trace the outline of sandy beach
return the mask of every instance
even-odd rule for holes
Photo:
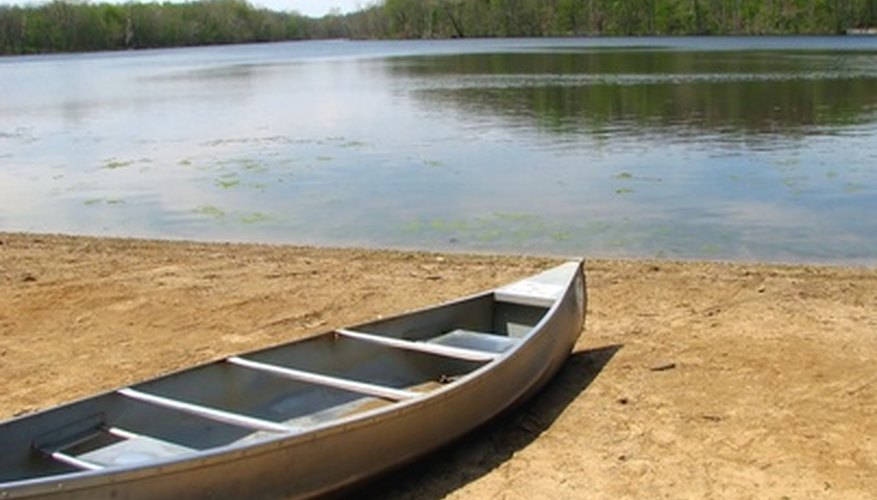
[[[362,492],[376,498],[876,498],[877,490],[877,269],[698,262],[589,260],[586,267],[589,301],[585,328],[576,349],[556,379],[532,401],[460,441],[369,486]],[[446,300],[514,280],[551,265],[556,259],[509,256],[461,255],[279,246],[172,242],[0,233],[0,419],[5,419],[227,355]]]

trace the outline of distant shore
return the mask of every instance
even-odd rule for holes
[[[557,498],[756,497],[870,498],[877,489],[877,378],[872,367],[877,351],[877,268],[772,265],[694,262],[597,260],[587,262],[589,307],[583,336],[559,376],[530,403],[433,456],[373,485],[368,492],[376,498],[553,497]],[[0,419],[8,418],[234,353],[449,299],[513,280],[556,262],[546,258],[157,241],[0,233]]]
[[[869,26],[875,22],[873,9],[856,0],[845,8],[778,8],[771,2],[739,0],[726,8],[708,8],[698,1],[654,0],[647,6],[633,0],[598,2],[569,1],[548,6],[535,0],[520,0],[511,5],[504,2],[461,2],[454,0],[437,0],[427,3],[388,0],[348,14],[329,15],[316,19],[294,13],[257,8],[242,0],[224,0],[176,2],[83,3],[60,0],[36,5],[0,7],[0,55],[83,52],[180,47],[315,39],[427,39],[525,37],[606,36],[771,35],[838,35],[851,32],[871,33],[874,29],[848,28],[852,26]]]

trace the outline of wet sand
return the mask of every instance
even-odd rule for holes
[[[589,304],[584,334],[558,377],[535,399],[444,450],[386,477],[364,491],[376,498],[875,498],[877,488],[877,269],[693,262],[591,260],[587,264]],[[447,254],[130,240],[0,233],[0,418],[9,418],[233,353],[431,304],[511,281],[557,262],[546,258]]]

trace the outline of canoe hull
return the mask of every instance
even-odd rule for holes
[[[235,449],[212,450],[193,458],[108,473],[100,471],[58,476],[50,479],[25,482],[0,491],[7,498],[38,496],[45,498],[84,499],[107,498],[278,498],[310,497],[344,488],[410,461],[462,436],[535,393],[557,372],[570,353],[582,329],[585,307],[584,278],[580,263],[561,296],[521,345],[508,355],[465,376],[465,380],[445,387],[428,396],[397,404],[392,410],[371,412],[357,418],[345,419],[335,425]]]

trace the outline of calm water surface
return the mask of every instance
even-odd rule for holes
[[[101,54],[0,58],[0,229],[38,232],[521,253],[877,264],[877,39],[841,38],[499,40],[423,42],[315,42]]]

